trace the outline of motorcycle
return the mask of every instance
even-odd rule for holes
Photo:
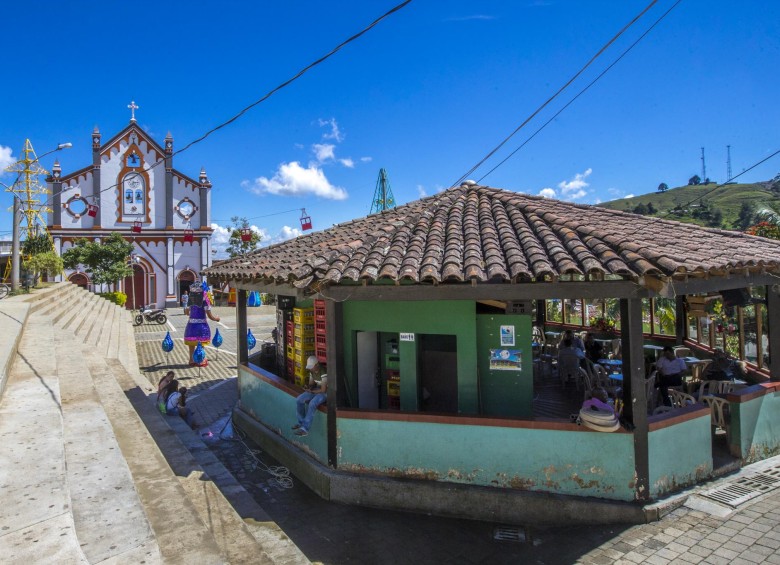
[[[144,321],[150,322],[155,321],[159,324],[165,324],[167,321],[167,317],[163,309],[153,309],[142,306],[138,308],[138,312],[134,318],[135,326],[141,325]]]

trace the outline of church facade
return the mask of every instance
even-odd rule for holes
[[[92,164],[65,175],[56,161],[47,182],[53,204],[47,223],[57,253],[61,255],[80,238],[88,238],[97,242],[117,231],[134,246],[134,253],[127,259],[135,274],[119,282],[118,288],[127,294],[127,308],[142,306],[171,307],[179,305],[182,294],[211,262],[210,194],[212,186],[203,168],[196,179],[176,170],[173,166],[174,143],[170,132],[160,145],[138,126],[134,116],[135,104],[131,103],[133,115],[128,126],[104,143],[97,127],[92,134]],[[95,288],[88,273],[74,269],[59,277],[100,292],[108,289]]]

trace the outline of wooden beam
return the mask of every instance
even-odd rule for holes
[[[633,423],[635,470],[637,478],[635,500],[646,500],[650,499],[649,484],[649,453],[647,403],[645,388],[645,374],[643,340],[642,307],[641,299],[620,300],[622,341],[624,417]]]
[[[435,300],[498,300],[502,301],[559,298],[567,299],[592,298],[648,298],[654,295],[649,290],[631,281],[601,281],[597,282],[548,282],[513,284],[480,284],[474,287],[467,283],[462,285],[409,285],[393,286],[387,285],[351,286],[332,286],[321,288],[320,295],[339,301],[346,300],[428,301]]]
[[[236,295],[236,307],[238,359],[239,365],[246,365],[248,361],[247,330],[247,291],[242,289],[238,289]]]
[[[657,292],[661,297],[672,298],[679,295],[698,294],[723,290],[736,289],[757,286],[774,285],[778,280],[778,276],[766,273],[753,273],[755,274],[724,277],[710,277],[706,279],[700,279],[688,278],[684,281],[678,280],[670,280]]]
[[[767,308],[767,316],[768,328],[765,329],[769,339],[768,348],[770,358],[770,377],[772,381],[780,381],[780,284],[772,284],[766,286]]]

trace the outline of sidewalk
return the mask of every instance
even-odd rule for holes
[[[658,522],[630,527],[537,528],[532,525],[502,525],[345,506],[323,501],[293,477],[293,488],[280,488],[269,473],[256,468],[256,462],[244,446],[235,442],[208,442],[211,450],[310,560],[331,563],[413,564],[464,563],[513,564],[517,562],[607,564],[618,563],[650,563],[658,565],[669,563],[743,564],[780,563],[780,491],[768,486],[766,493],[734,508],[701,495],[753,475],[776,476],[776,484],[780,486],[780,456],[744,468],[738,473],[669,497],[649,506],[662,515]],[[237,401],[236,379],[229,379],[200,393],[191,406],[197,417],[206,422],[215,422],[231,410]],[[495,539],[498,530],[518,533],[516,542]],[[262,452],[259,456],[264,465],[273,466],[279,464]],[[219,435],[220,429],[207,427],[200,432]],[[250,448],[260,449],[248,442]]]

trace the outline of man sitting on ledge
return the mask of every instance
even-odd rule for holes
[[[303,436],[307,435],[318,407],[326,401],[327,381],[327,376],[324,368],[319,362],[316,356],[310,356],[307,360],[306,368],[309,372],[308,384],[304,388],[304,392],[297,397],[296,406],[298,423],[292,427],[296,436]]]

